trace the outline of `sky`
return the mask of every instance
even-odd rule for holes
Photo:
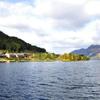
[[[87,48],[89,45],[94,44],[100,44],[100,0],[0,0],[0,30],[9,35],[18,37],[31,44],[34,45],[44,48],[49,52],[59,53],[63,53],[70,52],[76,49],[83,48]]]

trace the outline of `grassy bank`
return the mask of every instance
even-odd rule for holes
[[[3,58],[0,58],[0,62],[21,62],[28,61],[37,62],[41,62],[39,61],[43,62],[52,61],[50,62],[55,61],[61,61],[65,62],[70,61],[78,61],[85,60],[89,60],[89,58],[85,56],[81,55],[71,54],[66,54],[66,53],[62,55],[60,55],[52,53],[32,53],[30,56],[21,58],[20,57],[18,58],[5,58],[7,57]]]

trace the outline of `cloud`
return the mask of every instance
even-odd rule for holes
[[[100,7],[99,4],[100,6],[100,1],[96,0],[97,1],[93,0],[89,1],[83,0],[84,2],[85,3],[70,3],[73,1],[71,0],[68,2],[61,2],[62,1],[60,0],[57,1],[61,1],[59,2],[57,2],[55,6],[55,3],[52,8],[52,12],[51,15],[54,19],[55,23],[55,28],[59,29],[59,28],[63,30],[63,29],[76,30],[85,26],[85,25],[98,17],[100,18],[100,10],[99,12]],[[77,1],[79,2],[79,0]]]
[[[76,1],[70,0],[22,0],[1,0],[0,3],[0,29],[6,33],[11,36],[16,36],[20,38],[25,40],[25,41],[38,46],[43,47],[47,49],[47,51],[51,52],[60,53],[69,52],[75,49],[86,47],[92,44],[99,44],[100,42],[100,35],[99,37],[100,29],[100,10],[99,4],[100,6],[100,1],[98,0],[74,0]]]
[[[98,15],[100,18],[100,10],[99,12],[100,6],[100,1],[98,0],[91,0],[91,2],[87,2],[85,8],[85,10],[89,15],[97,17]]]
[[[34,0],[0,0],[4,2],[16,3],[20,2],[29,3],[33,1]]]

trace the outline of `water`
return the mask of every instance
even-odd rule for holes
[[[37,62],[33,63],[35,62],[8,63],[0,63],[0,100],[100,100],[100,61],[82,61],[80,62]]]

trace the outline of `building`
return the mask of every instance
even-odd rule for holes
[[[7,56],[4,54],[0,54],[0,58],[5,58]]]

